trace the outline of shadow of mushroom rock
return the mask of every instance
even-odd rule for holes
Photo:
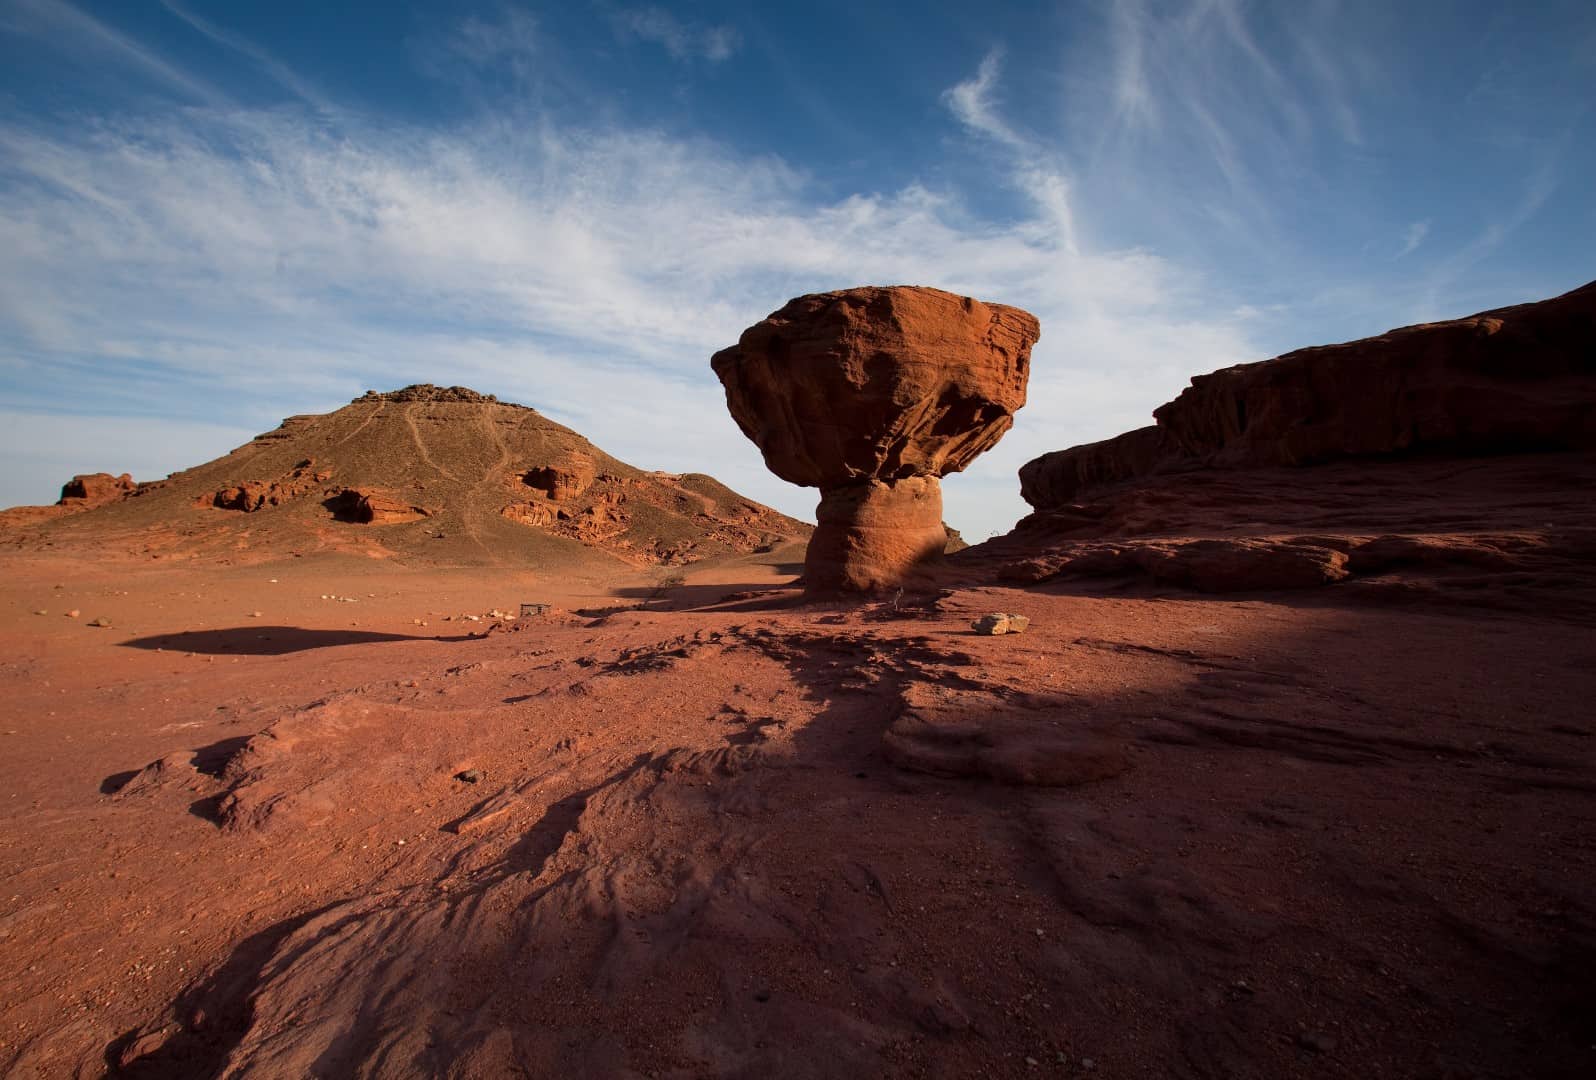
[[[130,639],[119,644],[125,647],[150,650],[170,650],[212,655],[277,655],[316,649],[381,642],[412,641],[434,641],[453,642],[469,640],[470,635],[444,636],[411,635],[359,630],[301,628],[285,626],[264,625],[208,630],[184,631]]]

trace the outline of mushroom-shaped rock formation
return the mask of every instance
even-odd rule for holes
[[[743,333],[738,344],[715,354],[710,363],[726,389],[728,408],[743,432],[761,448],[767,466],[784,480],[821,489],[817,529],[808,547],[805,584],[810,592],[864,591],[897,584],[912,565],[940,554],[946,545],[939,477],[962,469],[1001,438],[1025,402],[1031,348],[1040,334],[1038,319],[1024,311],[923,287],[860,287],[798,298]]]

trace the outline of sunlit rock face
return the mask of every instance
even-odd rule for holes
[[[1345,460],[1392,460],[1425,454],[1482,455],[1596,449],[1596,281],[1555,298],[1482,312],[1460,319],[1410,326],[1356,341],[1301,349],[1261,362],[1237,365],[1195,377],[1177,398],[1153,411],[1156,423],[1104,441],[1050,452],[1020,468],[1021,495],[1040,512],[1063,507],[1106,487],[1153,476],[1194,470],[1316,465]]]
[[[1040,336],[1039,320],[1025,311],[924,287],[858,287],[797,298],[743,333],[738,344],[714,354],[712,366],[726,389],[728,408],[744,433],[760,447],[768,467],[784,480],[821,489],[817,530],[808,547],[805,582],[811,594],[866,591],[896,585],[915,564],[940,555],[945,545],[939,477],[961,470],[1002,437],[1025,402],[1031,349]]]

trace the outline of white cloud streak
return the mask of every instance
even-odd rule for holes
[[[214,105],[226,103],[226,96],[207,82],[182,71],[154,51],[63,0],[10,0],[3,25],[10,31],[48,40],[69,39],[88,51],[126,65],[196,101]]]
[[[1395,257],[1399,259],[1408,255],[1418,249],[1428,235],[1431,225],[1431,221],[1425,220],[1412,223],[1407,227],[1403,236],[1402,244]]]
[[[729,59],[741,46],[741,35],[732,27],[723,25],[703,26],[687,23],[661,7],[648,7],[619,9],[613,12],[611,18],[618,35],[659,45],[675,60],[684,62],[701,59],[715,64]]]
[[[306,103],[324,111],[331,110],[331,103],[315,86],[252,42],[192,12],[175,0],[161,0],[162,5],[173,15],[210,40],[246,57],[252,61],[281,86]]]

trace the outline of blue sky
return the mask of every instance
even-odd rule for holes
[[[1138,427],[1193,374],[1306,346],[1556,294],[1596,277],[1596,6],[1584,0],[1527,3],[1191,0],[1041,4],[385,3],[0,0],[0,504],[51,501],[72,472],[129,470],[144,480],[215,457],[293,413],[330,411],[365,390],[421,381],[467,385],[536,407],[637,466],[710,473],[779,508],[809,517],[816,495],[772,478],[728,417],[707,356],[795,294],[862,283],[923,283],[1027,307],[1042,318],[1029,404],[1004,442],[946,485],[948,520],[973,538],[1008,528],[1024,511],[1014,472],[1030,456]]]

